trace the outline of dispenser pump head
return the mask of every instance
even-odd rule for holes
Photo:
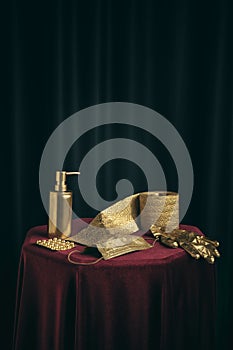
[[[56,171],[56,180],[55,191],[62,192],[67,191],[66,176],[69,175],[77,175],[81,173],[79,172],[72,172],[60,171]]]

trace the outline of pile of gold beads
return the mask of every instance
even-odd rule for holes
[[[38,245],[45,247],[49,249],[58,251],[63,250],[67,250],[72,248],[76,245],[74,244],[76,243],[68,241],[54,237],[46,240],[37,240],[36,243]]]

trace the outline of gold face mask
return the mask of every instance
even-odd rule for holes
[[[152,247],[152,245],[147,242],[146,241],[146,240],[141,237],[138,237],[132,240],[128,240],[124,238],[118,239],[120,238],[117,238],[103,244],[97,244],[97,248],[102,255],[105,260],[106,260],[135,251],[148,249]]]

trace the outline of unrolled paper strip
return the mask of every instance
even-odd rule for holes
[[[127,197],[102,211],[97,215],[87,227],[68,239],[90,247],[97,247],[100,252],[110,257],[121,255],[134,250],[139,250],[140,243],[143,250],[151,246],[142,238],[136,238],[131,233],[141,230],[142,234],[150,229],[151,225],[155,224],[166,229],[172,230],[179,227],[179,198],[177,193],[171,192],[143,192]]]
[[[119,201],[113,205],[102,211],[97,215],[87,227],[69,238],[71,240],[82,244],[91,247],[97,247],[97,244],[103,244],[111,238],[117,238],[123,236],[127,236],[139,230],[136,220],[138,213],[138,194],[136,194]]]

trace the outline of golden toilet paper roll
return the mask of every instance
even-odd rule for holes
[[[173,192],[157,191],[151,192],[144,192],[140,193],[139,197],[140,217],[140,223],[138,223],[142,231],[148,231],[152,225],[160,227],[166,232],[170,232],[175,229],[179,228],[179,197],[178,193]]]

